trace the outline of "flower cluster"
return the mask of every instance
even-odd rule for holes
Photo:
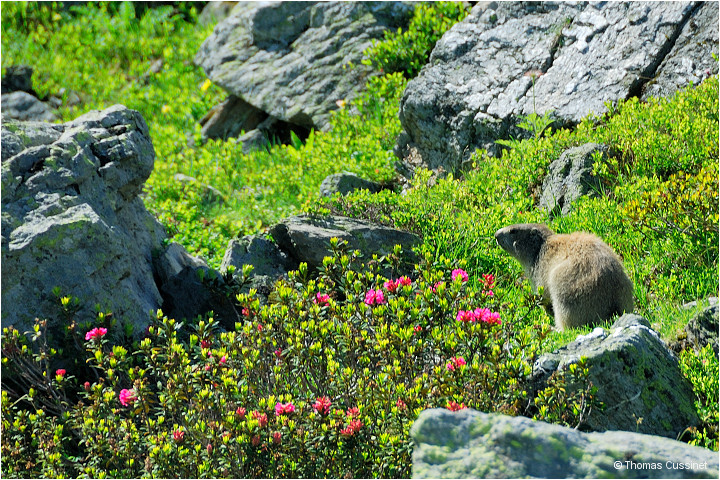
[[[395,293],[398,288],[402,286],[408,286],[412,284],[412,280],[407,276],[403,276],[398,279],[394,280],[389,280],[384,283],[384,287],[389,291],[387,292]]]
[[[278,402],[275,406],[275,412],[277,416],[293,413],[295,410],[295,406],[292,402],[284,403],[286,404],[280,403]]]
[[[119,395],[119,401],[123,406],[127,406],[133,404],[137,400],[137,396],[134,389],[122,389]]]
[[[459,277],[460,277],[462,282],[466,282],[470,279],[469,278],[468,274],[462,269],[453,269],[452,272],[451,276],[453,281],[457,280],[455,279]]]
[[[340,434],[345,437],[351,437],[359,431],[362,426],[362,422],[358,419],[354,419],[349,422],[348,426],[340,430]]]
[[[253,419],[257,420],[260,427],[266,427],[268,423],[268,419],[267,414],[261,413],[258,411],[253,411],[251,415]]]
[[[107,333],[107,329],[102,327],[96,327],[98,328],[94,328],[85,334],[85,341],[89,341],[95,338],[99,338],[103,336]]]
[[[466,365],[466,363],[465,359],[461,356],[456,356],[458,357],[452,357],[446,366],[446,369],[450,371],[454,371],[455,369],[460,367]]]
[[[329,304],[329,302],[330,298],[328,294],[322,294],[318,292],[315,297],[313,301],[317,304],[322,305],[324,306]]]
[[[330,400],[327,396],[323,396],[318,398],[312,405],[314,410],[322,415],[327,415],[330,411],[332,404]]]
[[[449,401],[446,406],[447,409],[451,411],[458,411],[467,408],[467,406],[463,403],[458,404],[457,402],[453,401]]]
[[[383,292],[379,289],[375,290],[371,289],[366,293],[365,300],[365,304],[369,305],[373,305],[377,304],[378,305],[386,303]]]
[[[482,277],[481,283],[484,289],[482,293],[486,296],[494,296],[493,290],[495,286],[495,277],[491,274],[483,274]]]
[[[477,308],[474,310],[459,310],[456,317],[456,320],[464,323],[473,322],[480,322],[490,324],[499,325],[501,324],[500,315],[498,312],[493,312],[486,308]]]

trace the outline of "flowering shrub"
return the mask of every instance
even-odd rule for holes
[[[45,411],[38,390],[27,391],[20,402],[2,389],[2,467],[7,476],[218,477],[407,477],[411,474],[409,427],[423,408],[441,407],[456,410],[466,407],[521,415],[531,402],[522,386],[548,329],[514,322],[512,309],[500,311],[499,296],[470,288],[471,282],[452,281],[453,263],[427,255],[412,274],[385,279],[377,274],[380,268],[396,268],[400,252],[362,264],[357,252],[347,253],[339,242],[332,243],[336,255],[327,258],[317,278],[311,279],[305,265],[276,286],[276,302],[261,307],[253,292],[236,296],[247,315],[234,331],[221,331],[211,316],[197,323],[185,344],[177,338],[181,324],[159,315],[131,356],[123,346],[111,346],[106,335],[90,335],[84,345],[94,374],[86,382],[76,381],[67,373],[51,380],[43,401],[56,406],[55,415]],[[36,360],[18,332],[6,329],[3,339],[4,364],[25,365]],[[496,321],[457,321],[458,311],[474,312],[492,312]],[[71,389],[79,401],[57,394]],[[371,290],[374,302],[366,302]]]

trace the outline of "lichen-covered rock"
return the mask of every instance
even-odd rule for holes
[[[718,61],[712,56],[718,54],[719,34],[718,30],[719,2],[701,2],[697,10],[684,25],[680,34],[673,46],[658,68],[655,77],[643,87],[642,99],[646,101],[649,97],[668,96],[691,83],[697,85],[710,76],[718,74]]]
[[[588,357],[590,380],[598,389],[596,399],[604,404],[604,409],[593,409],[583,427],[596,431],[623,430],[675,438],[687,428],[698,424],[692,387],[681,372],[676,358],[644,318],[631,314],[625,314],[617,320],[608,333],[600,328],[551,353],[540,356],[533,368],[533,381],[536,391],[544,387],[544,382],[553,372],[565,369],[581,357]]]
[[[428,65],[408,85],[400,104],[400,119],[404,130],[397,140],[396,155],[406,159],[414,150],[426,168],[454,172],[461,168],[477,148],[483,148],[496,155],[500,148],[495,140],[521,136],[529,134],[516,127],[520,117],[533,113],[550,115],[558,125],[574,125],[591,112],[599,115],[606,112],[606,103],[640,95],[643,85],[651,79],[688,24],[706,10],[697,2],[479,2],[465,19],[449,30],[436,45]],[[708,42],[707,49],[686,50],[694,57],[701,56],[704,63],[711,53],[717,53],[717,43]],[[677,87],[686,86],[691,77],[674,76]],[[714,34],[717,38],[717,22],[713,19]]]
[[[80,319],[90,320],[95,317],[94,308],[96,304],[135,326],[138,334],[147,325],[152,310],[160,308],[161,298],[153,278],[152,253],[160,249],[165,233],[138,196],[153,167],[155,154],[146,123],[138,112],[117,105],[102,111],[93,111],[63,125],[13,122],[2,124],[2,327],[13,325],[21,331],[28,328],[35,317],[48,318],[52,327],[59,318],[58,301],[51,292],[54,287],[60,287],[62,294],[77,296],[84,307],[78,314]]]
[[[343,99],[350,99],[361,91],[368,76],[373,73],[370,67],[362,64],[362,52],[371,45],[372,40],[382,39],[384,32],[406,26],[413,6],[397,2],[246,2],[235,7],[229,16],[219,23],[212,34],[202,45],[195,59],[213,82],[257,108],[282,121],[308,129],[328,127],[330,112],[338,108],[336,102]]]
[[[392,253],[396,244],[401,245],[406,256],[406,262],[410,263],[417,260],[410,249],[419,242],[419,238],[411,233],[361,220],[338,216],[316,217],[302,216],[293,216],[274,226],[270,231],[271,235],[281,249],[285,251],[299,262],[305,262],[312,268],[316,268],[322,265],[324,257],[331,256],[330,239],[336,237],[341,240],[347,241],[351,250],[359,250],[369,259],[374,253],[380,256]]]
[[[609,147],[592,143],[579,146],[571,148],[563,152],[559,158],[551,163],[548,168],[548,172],[543,182],[540,206],[552,215],[565,214],[569,213],[573,202],[584,196],[594,196],[600,187],[600,181],[591,175],[594,162],[594,155],[599,154],[602,158],[608,156]]]
[[[364,179],[355,174],[346,172],[333,174],[326,177],[321,184],[320,189],[320,196],[329,197],[336,193],[340,193],[341,195],[345,195],[353,191],[361,189],[366,189],[373,193],[379,192],[383,188],[380,184]]]
[[[670,439],[637,433],[615,431],[600,433],[584,433],[570,428],[531,420],[527,418],[484,413],[468,409],[452,412],[445,409],[432,409],[423,411],[413,425],[410,432],[413,442],[413,478],[717,478],[719,466],[717,453]]]

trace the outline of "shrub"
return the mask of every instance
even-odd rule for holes
[[[388,73],[402,72],[408,79],[417,75],[422,67],[428,62],[430,55],[436,43],[453,25],[466,17],[470,10],[468,6],[462,2],[443,2],[416,3],[414,7],[414,13],[407,30],[399,29],[395,32],[386,31],[382,41],[374,41],[372,46],[365,51],[366,59],[362,62]]]
[[[271,304],[261,307],[253,292],[236,296],[245,318],[233,331],[221,331],[212,317],[198,321],[185,344],[178,339],[184,325],[159,314],[144,339],[130,349],[110,344],[108,330],[102,326],[89,330],[83,338],[92,375],[84,382],[65,370],[56,370],[47,351],[33,352],[16,330],[5,329],[3,339],[4,367],[39,370],[43,389],[31,388],[18,398],[2,391],[2,465],[5,476],[172,477],[409,477],[411,446],[407,430],[422,409],[433,407],[466,408],[522,415],[529,400],[523,385],[548,329],[526,324],[512,308],[499,313],[493,277],[487,274],[477,280],[481,288],[472,288],[462,265],[427,255],[411,276],[380,277],[379,269],[392,272],[399,261],[399,248],[386,258],[362,262],[357,252],[346,252],[343,244],[333,243],[334,257],[327,257],[317,279],[311,278],[305,265],[278,284]],[[34,340],[42,338],[43,330],[39,324]],[[81,397],[75,404],[65,392]],[[572,411],[558,414],[571,421]]]
[[[720,400],[719,395],[719,386],[720,370],[718,357],[709,343],[698,352],[688,349],[684,350],[680,356],[680,366],[683,373],[691,382],[698,398],[695,404],[701,423],[700,427],[690,429],[690,443],[718,451],[718,426],[719,418],[718,405]]]

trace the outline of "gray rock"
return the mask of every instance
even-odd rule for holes
[[[224,102],[213,107],[200,121],[202,127],[202,136],[204,140],[211,139],[222,139],[235,138],[239,136],[244,132],[248,132],[258,127],[258,125],[268,118],[268,114],[254,107],[240,98],[234,95],[230,95]]]
[[[170,318],[181,319],[193,319],[212,310],[215,317],[225,329],[232,329],[239,317],[233,305],[232,300],[222,293],[222,287],[225,283],[220,274],[209,267],[203,260],[189,255],[183,247],[176,243],[172,243],[153,262],[160,292],[163,299],[163,313]]]
[[[711,344],[716,356],[718,353],[718,331],[720,326],[719,317],[719,308],[717,303],[705,308],[691,319],[685,327],[686,339],[690,346],[696,351],[700,350],[707,344]]]
[[[283,251],[272,241],[263,236],[252,235],[237,239],[233,239],[229,243],[221,264],[221,272],[231,265],[235,267],[238,275],[244,265],[253,265],[253,270],[250,276],[250,284],[246,289],[255,288],[263,300],[266,299],[276,281],[287,276],[288,272],[298,268],[298,262]]]
[[[50,291],[55,287],[61,287],[62,294],[77,296],[84,307],[78,314],[78,321],[95,319],[94,305],[113,311],[116,317],[137,327],[134,332],[142,332],[148,323],[151,311],[160,307],[161,298],[153,278],[152,253],[160,249],[165,235],[163,229],[146,209],[138,196],[153,167],[155,155],[146,123],[138,112],[117,105],[102,111],[93,111],[66,124],[6,123],[2,124],[2,327],[13,325],[21,331],[30,327],[34,317],[47,318],[51,325],[59,325],[59,304]]]
[[[343,173],[333,174],[326,177],[321,184],[320,189],[320,195],[326,197],[330,197],[336,193],[340,193],[341,195],[345,195],[355,190],[366,189],[373,193],[376,193],[382,190],[382,186],[378,183],[367,180],[360,177],[355,174],[347,172],[341,172]]]
[[[584,196],[595,196],[600,188],[600,181],[591,175],[594,162],[593,155],[598,153],[604,158],[608,157],[609,146],[590,143],[584,145],[568,149],[556,160],[552,162],[548,168],[548,172],[543,182],[540,206],[553,216],[560,214],[566,215],[570,210],[573,202]]]
[[[691,83],[697,85],[710,76],[718,74],[718,62],[712,57],[712,53],[718,55],[718,26],[719,6],[718,2],[701,2],[699,8],[686,23],[671,50],[661,63],[654,78],[643,87],[642,99],[646,100],[651,97],[663,97],[668,96]]]
[[[198,24],[202,26],[213,24],[227,17],[236,6],[239,3],[244,3],[246,2],[224,1],[211,1],[206,4],[198,17]]]
[[[32,87],[32,80],[33,68],[26,65],[16,65],[14,66],[9,66],[5,69],[0,88],[1,94],[7,94],[17,91],[21,91],[29,93],[34,96],[37,96]]]
[[[531,420],[527,418],[484,413],[468,409],[452,412],[445,409],[430,409],[421,413],[409,431],[414,444],[413,455],[413,478],[717,478],[719,466],[717,452],[661,437],[627,432],[584,433],[565,427]]]
[[[205,184],[190,176],[180,173],[176,173],[173,178],[176,182],[188,184],[197,188],[203,193],[204,201],[210,203],[225,203],[225,196],[216,188],[210,185]]]
[[[675,438],[688,427],[697,425],[698,420],[694,405],[694,394],[691,386],[681,373],[677,359],[668,349],[644,318],[631,314],[625,314],[606,332],[601,328],[597,328],[590,334],[583,336],[566,346],[539,358],[533,368],[533,379],[536,391],[544,387],[544,383],[554,371],[566,368],[583,356],[588,358],[590,369],[590,381],[599,389],[595,398],[604,404],[603,410],[593,409],[583,426],[595,431],[616,430],[632,431]]]
[[[2,116],[3,120],[11,119],[25,121],[51,122],[57,120],[56,116],[48,105],[42,102],[29,93],[22,91],[16,91],[8,94],[2,94],[0,101],[2,104]]]
[[[395,245],[402,245],[408,264],[416,260],[411,248],[419,242],[419,238],[411,233],[371,223],[366,221],[337,216],[319,217],[311,217],[302,215],[291,217],[272,227],[270,232],[277,245],[299,262],[306,262],[310,268],[321,267],[324,257],[331,255],[329,244],[331,238],[336,237],[341,240],[347,241],[351,250],[360,250],[368,259],[374,254],[381,256],[392,252]]]
[[[195,59],[214,83],[259,109],[282,121],[308,129],[316,128],[327,129],[330,112],[338,108],[335,102],[342,99],[350,100],[361,91],[368,76],[373,74],[370,67],[362,64],[362,53],[374,40],[383,38],[384,32],[406,26],[412,11],[412,5],[395,2],[250,2],[236,6],[230,15],[218,24],[213,33],[202,45]]]
[[[642,86],[651,78],[680,35],[684,25],[698,13],[700,2],[485,2],[474,7],[468,17],[448,31],[436,45],[428,65],[408,85],[400,104],[400,119],[404,130],[398,139],[395,152],[402,159],[415,149],[427,168],[455,172],[462,168],[476,149],[483,148],[496,155],[500,148],[496,140],[529,135],[516,127],[520,117],[533,113],[550,115],[557,125],[574,125],[591,112],[600,115],[607,111],[605,103],[640,95]],[[708,57],[711,51],[705,50],[701,56]]]

